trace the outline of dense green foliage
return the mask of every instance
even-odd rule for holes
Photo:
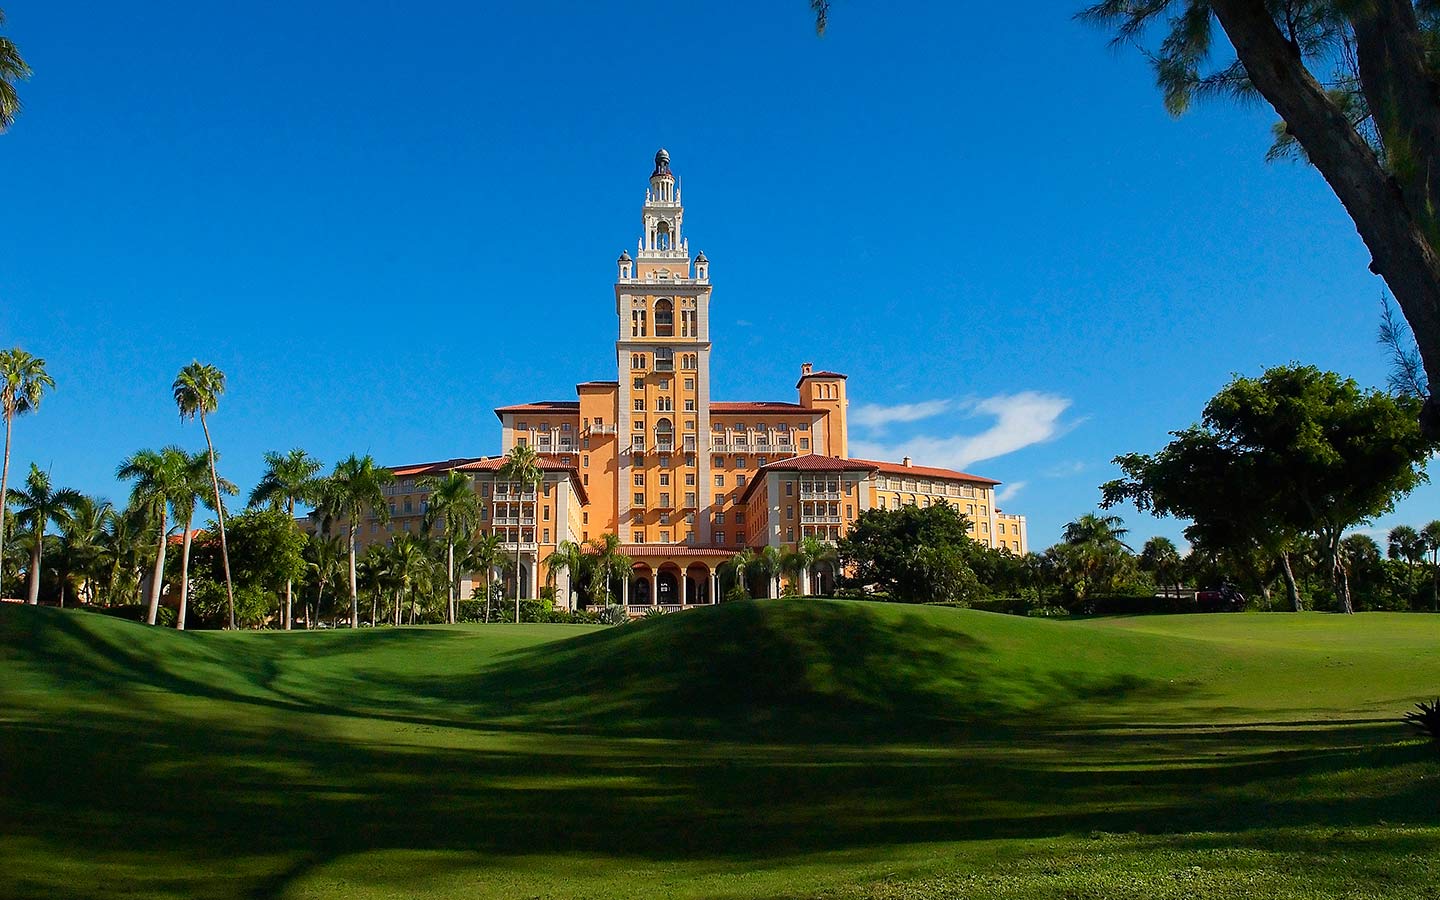
[[[846,572],[847,582],[877,589],[896,601],[907,602],[969,601],[981,597],[982,590],[971,564],[982,552],[978,544],[970,538],[967,518],[955,508],[943,502],[927,507],[908,505],[895,509],[870,509],[863,511],[838,545],[838,556]]]
[[[0,864],[11,896],[244,897],[742,898],[763,897],[1167,898],[1171,900],[1432,896],[1440,882],[1440,827],[1432,795],[1440,760],[1399,718],[1440,684],[1440,618],[1389,615],[1158,617],[1041,621],[911,605],[780,600],[729,604],[608,629],[539,625],[302,632],[178,633],[54,609],[0,608],[0,759]]]

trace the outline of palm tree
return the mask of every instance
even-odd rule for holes
[[[417,582],[425,582],[431,562],[424,541],[407,532],[397,535],[390,549],[389,564],[391,575],[398,592],[395,614],[395,624],[400,626],[402,619],[399,600],[404,598],[410,610],[410,624],[414,624],[414,599],[413,592]]]
[[[0,36],[0,132],[7,130],[13,123],[22,106],[15,87],[17,81],[28,79],[32,71],[23,59],[14,43],[6,38]],[[0,25],[4,24],[5,19],[3,10],[0,10]]]
[[[359,627],[356,545],[360,519],[368,510],[383,525],[389,518],[384,489],[395,481],[393,473],[377,466],[371,456],[358,457],[353,455],[337,463],[330,476],[316,487],[316,499],[329,519],[344,519],[347,523],[349,578],[351,609],[351,627]]]
[[[1432,611],[1440,611],[1440,520],[1433,520],[1421,530],[1421,534],[1431,555],[1432,581]]]
[[[539,458],[534,449],[524,444],[516,444],[506,456],[504,462],[497,472],[499,478],[521,486],[523,495],[525,487],[535,491],[543,478],[543,472],[539,464]],[[517,525],[515,548],[515,606],[516,624],[520,622],[521,574],[520,552],[523,529]],[[520,505],[523,514],[523,501]]]
[[[465,547],[457,562],[459,570],[474,573],[482,573],[482,583],[484,587],[484,607],[483,620],[488,624],[491,604],[490,587],[494,578],[494,570],[507,563],[502,537],[495,533],[483,533]]]
[[[815,535],[804,535],[794,549],[784,554],[781,563],[782,570],[794,576],[799,575],[801,593],[806,596],[811,595],[811,570],[819,562],[835,559],[835,548]]]
[[[321,614],[324,588],[333,580],[343,574],[342,562],[345,557],[344,545],[339,538],[315,534],[310,536],[306,546],[308,568],[315,578],[317,587],[315,608],[313,618],[308,612],[306,618],[307,628],[314,627],[314,623]]]
[[[424,522],[427,530],[437,521],[443,521],[446,538],[447,602],[447,623],[455,624],[458,593],[455,575],[455,547],[457,539],[468,541],[478,525],[480,510],[480,503],[471,476],[451,469],[444,477],[429,477],[419,480],[419,487],[429,491]]]
[[[248,498],[248,505],[253,507],[269,503],[273,508],[285,511],[293,523],[295,519],[296,503],[313,503],[317,476],[323,465],[302,449],[296,448],[285,454],[272,451],[265,454],[266,470]],[[283,616],[284,630],[291,630],[293,626],[293,580],[286,580]]]
[[[1101,516],[1091,513],[1084,515],[1066,525],[1062,537],[1065,543],[1077,546],[1088,546],[1105,549],[1121,548],[1127,551],[1132,549],[1122,540],[1128,533],[1120,517],[1113,515]]]
[[[150,509],[131,504],[124,510],[113,510],[105,524],[105,532],[99,564],[104,576],[106,604],[113,604],[118,597],[135,595],[139,584],[139,571],[142,566],[141,553],[142,536],[150,531]]]
[[[62,609],[65,601],[64,592],[70,577],[79,576],[84,587],[83,595],[93,600],[95,585],[99,578],[101,560],[103,556],[107,522],[114,514],[113,505],[107,500],[83,495],[78,502],[60,514],[58,523],[60,530],[60,554],[63,559],[60,600]],[[83,600],[82,592],[78,584],[75,590],[77,604]]]
[[[58,523],[62,515],[84,499],[80,492],[69,488],[53,489],[49,475],[32,463],[24,489],[15,489],[9,502],[17,507],[15,515],[17,523],[30,529],[32,540],[27,601],[28,605],[38,605],[38,599],[43,546],[47,525],[53,521]]]
[[[551,586],[554,587],[557,574],[561,571],[569,573],[569,588],[566,599],[568,605],[574,606],[574,598],[577,594],[581,580],[593,566],[593,556],[589,554],[576,542],[565,540],[558,544],[555,551],[548,555],[545,561]]]
[[[214,503],[220,540],[227,597],[227,628],[235,629],[233,584],[231,576],[220,482],[216,469],[216,457],[206,417],[217,410],[219,398],[225,391],[225,375],[215,366],[194,361],[180,370],[172,386],[173,396],[182,420],[199,418],[207,445]]]
[[[1179,592],[1178,574],[1182,559],[1174,542],[1164,536],[1155,536],[1146,541],[1139,557],[1139,566],[1142,571],[1149,573],[1160,583],[1168,588],[1174,586],[1178,598]]]
[[[11,452],[11,442],[13,423],[16,417],[37,409],[46,390],[54,388],[54,382],[45,369],[45,361],[16,347],[10,350],[0,351],[0,413],[5,419],[5,434],[3,463],[0,467],[0,558],[3,558],[3,544],[5,533],[6,493]],[[0,38],[0,130],[9,125],[7,116],[12,117],[18,106],[9,75],[13,75],[6,54],[13,55],[25,75],[29,73],[7,39]],[[3,583],[0,583],[0,597],[4,597]],[[3,24],[3,12],[0,12],[0,24]]]
[[[163,572],[169,534],[169,513],[172,505],[185,503],[185,495],[190,491],[191,455],[177,446],[168,446],[159,451],[140,450],[122,462],[117,471],[116,478],[134,482],[130,501],[132,506],[147,508],[153,525],[158,523],[158,544],[148,599],[147,624],[156,625],[159,600],[163,585]]]
[[[214,509],[207,496],[209,486],[209,460],[207,454],[187,454],[183,472],[183,483],[177,486],[180,491],[169,500],[177,522],[183,522],[179,603],[175,628],[180,631],[185,629],[188,608],[189,570],[194,535],[193,520],[197,502]],[[239,489],[231,482],[223,477],[218,480],[223,493],[234,496]]]
[[[731,557],[728,561],[735,575],[736,583],[742,587],[748,597],[751,593],[748,581],[749,577],[764,569],[763,559],[752,549],[747,547],[741,550]]]
[[[603,602],[605,606],[614,605],[614,595],[610,586],[614,580],[629,578],[634,564],[631,558],[620,552],[621,542],[617,534],[605,533],[591,543],[590,552],[593,558],[590,586],[592,602]]]

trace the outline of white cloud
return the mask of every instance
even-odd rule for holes
[[[934,465],[962,469],[976,462],[998,457],[1032,445],[1055,439],[1071,427],[1070,423],[1061,423],[1061,418],[1072,402],[1069,398],[1034,391],[990,397],[968,405],[971,414],[993,417],[996,423],[978,434],[945,436],[921,435],[894,443],[871,441],[852,441],[852,455],[864,458],[896,460],[908,455],[921,465]]]
[[[858,408],[851,412],[851,419],[854,423],[874,429],[879,429],[888,424],[918,421],[936,416],[950,407],[951,401],[942,399],[887,406],[875,404],[867,404]]]
[[[1007,503],[1024,489],[1028,483],[1027,481],[1018,481],[1006,484],[995,494],[995,503]]]
[[[1046,478],[1064,478],[1077,475],[1089,469],[1089,464],[1083,461],[1071,460],[1051,467],[1043,473]]]

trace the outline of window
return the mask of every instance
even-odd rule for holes
[[[765,467],[768,463],[768,456],[758,456],[756,464],[757,468],[761,468]]]
[[[718,545],[722,545],[726,543],[726,538],[724,532],[716,532],[714,536],[715,543]]]
[[[633,387],[636,391],[644,389],[644,377],[636,377],[633,381]]]
[[[726,520],[725,519],[725,512],[717,512],[714,516],[714,524],[719,525],[724,525]]]
[[[743,455],[737,455],[735,459],[735,467],[742,468],[746,467],[746,457]]]
[[[670,475],[666,471],[659,474],[659,482],[661,486],[668,486],[670,483]],[[662,458],[662,465],[664,465],[664,461]]]
[[[686,377],[684,380],[684,390],[690,391],[695,389],[695,379],[692,377]]]
[[[645,494],[636,492],[633,496],[633,505],[639,507],[645,507]]]
[[[589,458],[588,454],[582,456],[582,467],[588,467],[589,463]]]
[[[582,511],[582,524],[588,524],[588,511]]]
[[[794,507],[787,505],[786,510],[786,516],[787,520],[794,518]]]
[[[714,456],[712,462],[712,466],[715,468],[724,468],[724,456]]]
[[[787,528],[787,542],[792,542],[795,540],[793,528]]]
[[[632,539],[635,544],[644,544],[644,534],[643,530],[634,530],[632,533]]]
[[[696,483],[696,477],[694,472],[687,472],[685,475],[685,484],[688,486],[694,486]]]
[[[632,354],[632,370],[642,370],[646,368],[646,355],[642,353]]]
[[[801,438],[799,442],[800,449],[805,450],[809,449],[809,438]]]
[[[845,514],[847,519],[853,517],[852,504],[845,504]]]
[[[714,482],[715,486],[719,487],[723,487],[725,484],[725,476],[722,474],[718,474],[714,476]]]
[[[550,507],[546,505],[542,507],[542,521],[550,521]]]
[[[585,487],[589,485],[589,473],[582,475],[582,483]]]
[[[659,458],[659,465],[666,468],[670,467],[670,457],[667,455],[661,455]]]
[[[665,337],[673,336],[674,328],[673,304],[668,298],[660,298],[655,305],[655,317],[656,335]]]
[[[644,472],[635,472],[633,475],[633,484],[638,487],[644,486],[645,482],[645,476]]]
[[[529,429],[528,423],[521,422],[516,426],[519,431],[528,431]]]
[[[692,399],[686,399],[684,402],[684,410],[688,412],[692,412],[696,411],[696,402]]]
[[[738,525],[745,523],[745,513],[741,510],[737,510],[735,516],[735,523]]]
[[[736,479],[736,486],[741,487],[745,486],[748,477],[744,474],[737,474]]]
[[[550,541],[550,529],[544,529],[542,533],[543,544],[544,543],[548,544]]]
[[[794,482],[790,481],[786,481],[785,486],[785,496],[792,496],[794,488]]]
[[[662,530],[660,533],[660,543],[670,543],[670,532],[666,530]]]
[[[633,409],[637,412],[645,412],[645,403],[643,398],[638,397],[633,400]]]
[[[660,379],[658,386],[660,390],[665,391],[670,390],[670,382],[668,378],[664,379]]]
[[[712,496],[712,505],[718,506],[723,504],[724,498],[723,492],[715,492]]]
[[[685,465],[688,467],[694,467],[696,464],[696,456],[693,454],[687,454],[685,458]]]

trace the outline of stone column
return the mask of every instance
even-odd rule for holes
[[[714,604],[718,603],[718,574],[716,570],[712,569],[709,575],[709,603]]]

